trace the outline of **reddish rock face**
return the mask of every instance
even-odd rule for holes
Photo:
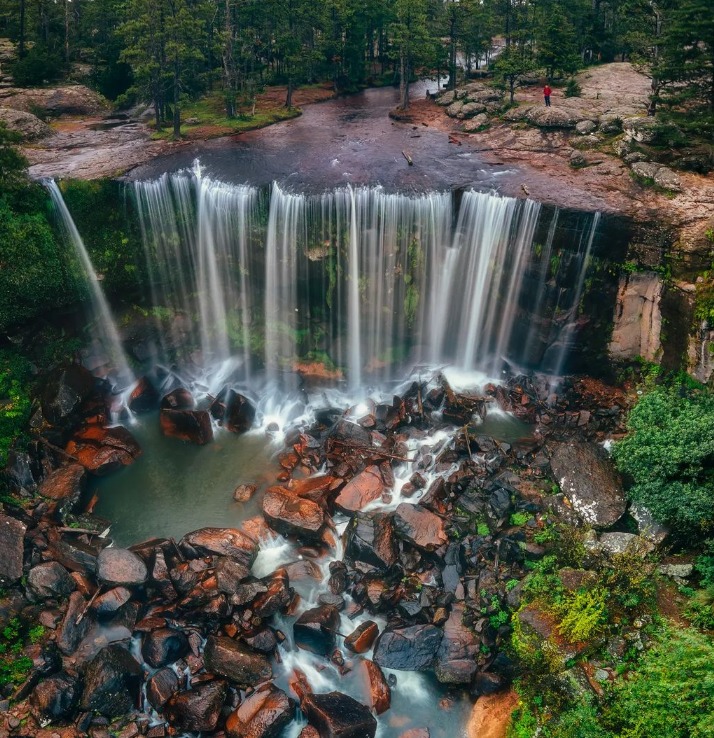
[[[336,508],[349,515],[363,509],[371,502],[380,499],[386,488],[381,472],[377,466],[370,466],[356,476],[342,488],[335,501]]]
[[[344,644],[347,649],[355,653],[361,654],[366,652],[371,648],[379,633],[378,625],[372,621],[365,621],[356,628],[350,635],[345,638]]]
[[[169,699],[164,708],[164,713],[171,725],[180,730],[195,732],[213,731],[217,725],[227,690],[225,682],[214,681],[199,685],[192,690],[175,694]]]
[[[86,479],[86,470],[81,464],[70,464],[55,470],[42,482],[39,488],[39,494],[44,497],[56,500],[79,500],[85,485]]]
[[[299,480],[294,480],[291,484],[290,491],[298,497],[308,499],[320,504],[324,503],[325,499],[329,493],[338,487],[343,482],[339,478],[328,475],[321,475]]]
[[[272,678],[273,674],[270,663],[264,655],[256,652],[244,645],[225,637],[212,636],[207,639],[204,654],[206,669],[216,674],[223,676],[240,685],[249,686],[254,686],[258,683]]]
[[[321,738],[374,738],[377,726],[377,722],[368,708],[347,695],[337,692],[333,692],[325,694],[311,694],[306,697],[302,706],[308,717],[309,722],[317,728]]]
[[[209,413],[205,411],[162,409],[160,415],[161,430],[164,435],[200,445],[205,445],[213,441],[213,432]]]
[[[179,547],[185,550],[189,553],[194,552],[200,555],[210,555],[226,556],[242,564],[249,569],[255,559],[258,549],[258,544],[256,540],[240,530],[232,528],[203,528],[187,534],[180,540]]]
[[[394,514],[394,526],[398,536],[420,549],[427,551],[432,551],[448,542],[443,520],[433,513],[417,505],[412,505],[408,503],[402,503],[397,508]]]
[[[359,667],[364,684],[365,691],[368,696],[368,703],[378,716],[390,708],[391,702],[391,690],[380,667],[372,661],[365,659],[360,663]]]
[[[66,446],[66,452],[75,458],[88,471],[97,476],[103,476],[133,463],[142,453],[141,448],[128,430],[120,426],[109,428],[91,425],[76,433]]]
[[[313,540],[319,540],[324,523],[324,511],[320,506],[311,500],[298,497],[292,492],[281,487],[272,487],[267,490],[263,499],[263,512],[268,523],[273,529],[284,535],[292,535]]]
[[[237,710],[231,713],[226,721],[226,733],[229,738],[276,738],[287,724],[291,722],[293,715],[293,708],[287,694],[274,686],[270,685],[265,689],[257,691],[247,697]]]

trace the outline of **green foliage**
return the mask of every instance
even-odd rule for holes
[[[684,609],[684,614],[691,623],[698,628],[709,631],[714,630],[714,589],[702,589],[692,594],[691,598],[686,605]]]
[[[528,513],[522,512],[515,512],[510,517],[510,524],[513,526],[523,526],[530,520],[532,516]]]
[[[591,589],[565,593],[560,603],[556,605],[555,610],[560,619],[559,632],[571,641],[587,641],[601,633],[607,622],[607,592],[601,588],[596,587]]]
[[[26,628],[19,618],[15,617],[8,622],[0,633],[0,687],[7,685],[15,685],[21,683],[26,678],[33,666],[32,660],[25,656],[21,655],[25,644],[26,636]]]
[[[60,80],[66,72],[66,66],[60,56],[47,48],[40,45],[34,45],[23,58],[14,62],[11,67],[12,76],[15,84],[21,87],[35,87]]]
[[[710,637],[692,630],[671,627],[659,633],[652,648],[645,652],[635,670],[614,689],[613,702],[607,711],[606,723],[623,738],[650,738],[655,735],[664,738],[709,738],[714,735],[714,724],[711,719],[714,714],[714,644]]]
[[[481,536],[489,536],[490,532],[489,526],[484,522],[479,522],[477,525],[477,534]]]
[[[4,467],[7,461],[7,454],[13,443],[23,435],[30,414],[31,404],[28,388],[28,382],[30,374],[30,367],[27,361],[13,352],[6,350],[0,350],[0,468]]]
[[[580,85],[575,77],[569,78],[564,91],[564,97],[580,97],[582,94],[582,89]]]
[[[658,387],[644,395],[630,413],[628,420],[629,435],[614,446],[613,455],[619,468],[632,482],[630,493],[631,498],[647,507],[659,521],[669,525],[683,536],[699,536],[714,527],[714,396],[707,391],[686,391],[665,387]]]

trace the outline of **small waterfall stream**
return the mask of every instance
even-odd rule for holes
[[[99,278],[92,263],[82,238],[69,212],[58,186],[53,179],[45,183],[59,216],[62,227],[75,250],[88,285],[92,308],[92,312],[90,324],[91,328],[93,353],[101,358],[102,367],[92,367],[105,374],[104,367],[109,367],[112,372],[117,388],[124,389],[131,385],[135,378],[129,364],[108,302],[101,287]]]

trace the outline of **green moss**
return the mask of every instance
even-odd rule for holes
[[[29,393],[30,365],[28,361],[14,352],[7,350],[0,350],[0,469],[7,463],[7,454],[12,445],[21,439],[25,433],[31,410],[31,401]]]
[[[601,588],[596,587],[567,593],[555,609],[560,621],[558,628],[560,633],[571,641],[587,641],[602,633],[607,623],[607,593]]]

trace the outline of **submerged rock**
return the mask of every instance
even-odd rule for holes
[[[377,727],[377,722],[368,708],[347,695],[334,691],[326,694],[308,694],[303,701],[302,707],[306,714],[311,725],[316,726],[321,738],[374,738]]]
[[[150,412],[158,407],[159,399],[159,394],[150,379],[146,377],[142,377],[137,383],[131,393],[128,404],[131,411],[135,413],[141,413]]]
[[[621,480],[614,468],[613,464],[602,447],[594,443],[571,442],[559,444],[553,452],[550,462],[554,477],[560,486],[561,490],[570,501],[573,509],[583,522],[599,529],[607,528],[615,524],[625,512],[627,503]]]
[[[209,412],[202,410],[197,411],[191,410],[178,410],[162,409],[160,415],[161,430],[164,435],[200,445],[205,445],[213,441],[213,431]]]

